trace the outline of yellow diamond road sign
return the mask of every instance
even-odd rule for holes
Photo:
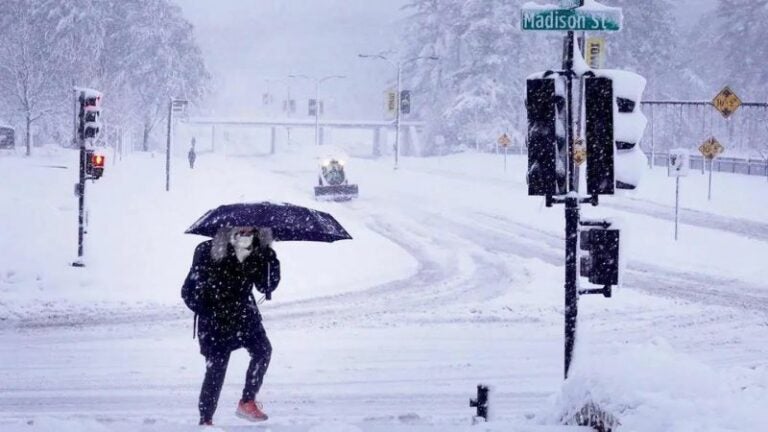
[[[498,144],[502,146],[502,147],[506,147],[510,145],[511,143],[511,141],[507,134],[505,133],[506,134],[502,134],[498,139]]]
[[[700,153],[707,159],[713,159],[723,153],[725,149],[714,137],[711,137],[705,141],[699,148]]]
[[[573,151],[573,157],[574,163],[578,166],[582,165],[586,160],[587,155],[586,150],[583,139],[578,138],[574,144]]]
[[[742,103],[738,96],[727,86],[712,100],[712,105],[726,118],[730,117],[741,105]]]

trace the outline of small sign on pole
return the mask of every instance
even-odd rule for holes
[[[684,177],[688,176],[690,163],[690,153],[688,149],[672,149],[669,154],[668,173],[668,177]]]
[[[711,200],[712,178],[713,166],[713,160],[718,156],[723,153],[725,149],[714,137],[710,137],[699,147],[699,151],[705,159],[705,160],[709,161],[709,170],[708,193],[708,200]]]
[[[679,229],[679,209],[680,187],[680,177],[688,176],[690,163],[690,153],[688,149],[671,149],[670,151],[668,165],[668,176],[675,177],[676,181],[675,223],[674,237],[677,242]]]
[[[586,42],[585,53],[586,57],[586,61],[590,68],[595,69],[599,69],[603,68],[605,61],[605,49],[606,43],[604,38],[600,37],[589,37]]]
[[[507,152],[508,148],[511,143],[509,136],[505,133],[499,137],[497,141],[499,145],[503,148],[504,152],[504,170],[506,173],[507,169]]]

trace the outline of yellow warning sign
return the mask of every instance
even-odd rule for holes
[[[499,137],[497,141],[500,146],[505,147],[509,146],[511,143],[511,141],[506,132]]]
[[[582,165],[586,160],[587,155],[586,150],[583,139],[577,139],[574,144],[573,151],[573,159],[574,163],[578,166]]]
[[[709,159],[713,159],[723,153],[725,149],[714,137],[710,137],[698,148],[703,157]]]
[[[726,118],[728,118],[741,106],[742,102],[734,92],[727,86],[712,100],[712,105]]]

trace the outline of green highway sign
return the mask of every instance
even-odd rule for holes
[[[582,7],[573,9],[555,9],[548,7],[529,4],[521,10],[522,21],[521,26],[522,30],[531,31],[600,31],[605,32],[620,31],[622,23],[622,12],[620,8],[613,8],[605,7],[590,9],[586,9]]]

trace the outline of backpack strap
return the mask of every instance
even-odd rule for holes
[[[193,323],[193,339],[197,338],[196,337],[197,322],[198,314],[196,313],[194,314]]]

